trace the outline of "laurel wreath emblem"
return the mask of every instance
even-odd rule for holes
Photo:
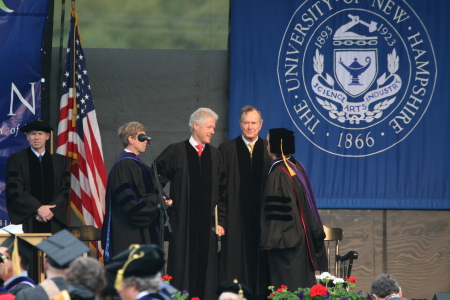
[[[384,110],[386,110],[389,106],[395,102],[396,97],[382,101],[374,106],[372,111],[367,111],[363,113],[355,114],[357,113],[349,113],[338,109],[338,106],[327,100],[316,97],[317,102],[326,110],[328,111],[330,118],[334,119],[342,123],[348,121],[352,124],[358,124],[362,121],[369,123],[376,119],[381,118]],[[392,52],[388,54],[388,70],[390,74],[387,78],[385,73],[377,79],[377,88],[383,85],[398,71],[399,65],[399,59],[394,48]],[[315,55],[313,58],[313,64],[315,72],[328,84],[330,88],[334,90],[334,80],[330,75],[326,73],[325,78],[322,74],[324,69],[324,57],[317,48]]]

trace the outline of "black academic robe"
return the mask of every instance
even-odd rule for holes
[[[218,149],[222,152],[226,169],[227,187],[227,198],[228,226],[226,234],[222,239],[222,245],[220,257],[220,277],[222,282],[231,282],[235,279],[249,287],[255,297],[259,294],[266,300],[268,283],[264,279],[266,262],[264,253],[259,250],[261,199],[264,185],[267,178],[271,161],[267,151],[267,141],[259,137],[255,144],[252,157],[241,136],[220,145]]]
[[[20,292],[25,290],[34,288],[36,284],[32,279],[27,276],[17,276],[7,284],[5,284],[4,288],[10,293],[14,295],[16,295]]]
[[[223,170],[222,156],[218,149],[207,144],[204,149],[202,156],[198,157],[197,152],[188,141],[182,142],[170,145],[157,157],[156,161],[161,183],[164,185],[170,182],[170,197],[173,201],[170,217],[170,223],[172,227],[172,233],[169,237],[168,272],[173,278],[172,283],[174,287],[180,290],[188,290],[191,297],[200,297],[200,299],[212,299],[216,297],[214,293],[218,283],[218,244],[217,237],[213,229],[215,224],[213,215],[215,205],[218,204],[219,218],[219,224],[226,229],[225,184],[225,174]]]
[[[53,183],[47,181],[44,186],[52,188],[51,197],[44,197],[40,201],[37,195],[33,195],[32,190],[39,184],[40,180],[30,175],[30,165],[39,167],[39,161],[30,147],[15,153],[11,154],[7,161],[6,182],[6,198],[8,213],[11,223],[16,224],[23,224],[23,231],[26,233],[33,233],[37,231],[38,223],[35,219],[37,209],[43,205],[57,205],[51,209],[54,215],[53,219],[49,222],[41,224],[48,225],[51,233],[55,233],[67,226],[67,216],[70,187],[70,173],[68,163],[66,157],[58,154],[50,154],[46,151],[42,163],[48,166],[52,166],[53,174],[43,174],[41,178],[53,178]],[[46,194],[50,189],[44,188]]]
[[[306,198],[305,191],[309,184],[303,185],[296,175],[290,176],[285,165],[282,161],[277,165],[273,166],[266,185],[264,195],[264,208],[261,215],[261,246],[274,249],[268,251],[269,264],[271,279],[271,285],[278,286],[282,284],[286,285],[293,289],[309,287],[315,284],[315,270],[327,270],[327,261],[324,241],[325,235],[322,224],[314,214]],[[294,171],[306,174],[299,164],[292,159]]]
[[[53,281],[57,288],[56,291],[59,290],[58,293],[63,290],[67,289],[66,282],[65,284],[65,279],[62,277],[57,277],[55,278],[47,279],[42,283],[38,285],[33,288],[23,290],[16,294],[16,296],[15,300],[45,300],[52,299],[55,297],[53,296],[49,296],[45,290],[42,285],[47,281]]]
[[[158,213],[158,198],[155,193],[151,169],[140,161],[137,155],[124,152],[110,171],[106,193],[106,209],[102,233],[102,246],[105,251],[104,255],[106,263],[116,255],[129,248],[130,244],[143,244],[158,243],[158,230],[156,225]]]

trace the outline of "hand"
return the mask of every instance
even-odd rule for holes
[[[171,199],[165,199],[167,198],[163,196],[163,199],[164,197],[166,207],[171,207],[173,204],[173,200]]]
[[[37,211],[37,216],[38,216],[45,222],[49,221],[54,215],[52,211],[49,209],[56,207],[56,205],[42,205]],[[38,218],[37,220],[39,221]]]
[[[35,216],[35,217],[38,222],[42,222],[44,223],[47,222],[38,215]]]
[[[217,227],[217,235],[219,236],[223,236],[225,235],[225,231],[223,227],[219,225]]]

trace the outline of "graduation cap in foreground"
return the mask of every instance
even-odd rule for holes
[[[164,264],[164,253],[159,247],[153,244],[149,244],[143,245],[133,244],[126,250],[113,257],[110,264],[105,267],[106,271],[116,273],[115,286],[116,290],[122,288],[123,278],[131,276],[142,277],[151,277],[156,275],[162,268]]]
[[[33,247],[30,243],[23,239],[18,237],[17,235],[9,232],[11,236],[4,240],[0,247],[7,247],[6,253],[10,253],[12,262],[13,272],[14,275],[21,275],[21,269],[20,258],[22,258],[22,261],[30,261],[32,253]],[[2,260],[6,260],[6,256],[2,256]]]
[[[19,128],[22,132],[26,133],[33,130],[38,131],[42,131],[48,133],[49,133],[54,130],[53,129],[53,128],[45,122],[41,120],[36,119],[23,126]]]
[[[49,262],[52,266],[60,269],[64,269],[68,267],[71,261],[85,253],[91,250],[83,243],[69,232],[69,231],[65,229],[60,231],[36,245],[35,247],[47,254],[47,258]]]
[[[253,295],[249,288],[242,284],[239,284],[237,280],[236,279],[232,282],[225,282],[219,285],[217,289],[216,288],[216,293],[220,300],[220,296],[224,293],[228,292],[229,293],[237,294],[238,295],[238,299],[240,300],[244,299],[251,300]]]

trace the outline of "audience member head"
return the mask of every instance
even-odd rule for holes
[[[20,275],[22,271],[27,271],[30,265],[30,261],[32,253],[32,248],[33,246],[26,241],[16,235],[12,235],[5,240],[0,246],[0,253],[6,262],[0,263],[1,267],[1,273],[0,277],[5,281],[6,281],[14,275]],[[15,244],[15,243],[17,243],[17,249]]]
[[[397,281],[392,275],[388,274],[381,274],[374,279],[372,283],[371,289],[371,293],[377,300],[384,299],[387,297],[392,295],[396,297],[401,297],[401,289]]]
[[[262,127],[263,121],[261,113],[257,108],[253,106],[248,105],[243,107],[241,111],[240,120],[240,127],[242,131],[244,138],[250,142],[254,142],[257,138],[260,131]]]
[[[139,133],[144,133],[145,135],[146,130],[144,126],[138,122],[129,122],[119,127],[118,131],[118,135],[123,144],[124,148],[128,147],[130,144],[129,139],[130,137],[136,140]]]
[[[240,299],[251,300],[253,295],[249,288],[242,284],[239,284],[236,279],[234,282],[227,282],[220,284],[218,288],[216,289],[216,293],[218,297],[218,300],[240,300],[239,295],[241,294],[243,298]]]
[[[99,294],[106,284],[106,281],[103,267],[96,259],[89,257],[78,257],[71,262],[68,269],[66,269],[66,281],[67,285],[70,285],[75,287],[82,286],[86,288],[94,294]],[[72,295],[71,289],[68,290]]]
[[[152,293],[158,293],[161,289],[160,276],[161,278],[161,270],[164,264],[164,254],[158,246],[154,245],[139,245],[135,244],[130,246],[130,248],[115,256],[112,260],[110,264],[105,267],[106,272],[116,273],[115,284],[115,288],[123,300],[127,300],[136,299],[138,294],[145,291]]]

